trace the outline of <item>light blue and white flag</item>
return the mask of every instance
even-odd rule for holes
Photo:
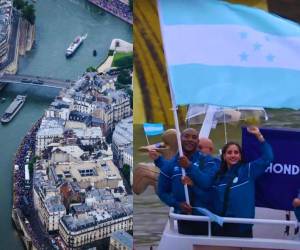
[[[188,2],[180,0],[158,0],[161,28],[169,76],[175,96],[176,105],[189,104],[211,104],[225,106],[258,106],[279,108],[280,107],[300,108],[300,26],[293,22],[258,9],[217,0],[189,0]]]
[[[162,134],[164,131],[163,124],[159,123],[144,123],[144,130],[146,135],[149,136],[153,136]]]

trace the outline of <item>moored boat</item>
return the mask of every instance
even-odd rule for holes
[[[26,96],[20,95],[18,95],[9,106],[6,110],[2,117],[1,118],[1,123],[7,123],[11,121],[20,109],[21,109],[25,102],[26,98]]]

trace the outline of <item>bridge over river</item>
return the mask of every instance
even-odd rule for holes
[[[31,85],[35,85],[43,87],[59,88],[59,89],[68,87],[69,86],[76,81],[72,80],[66,79],[57,79],[49,77],[45,77],[26,75],[17,75],[3,74],[0,78],[0,83],[11,83],[20,84]]]

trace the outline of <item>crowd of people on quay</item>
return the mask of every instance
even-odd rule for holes
[[[19,208],[22,212],[24,218],[22,218],[25,224],[27,231],[30,235],[33,245],[39,249],[50,249],[48,237],[45,235],[41,229],[40,224],[34,212],[33,198],[31,188],[25,188],[25,166],[28,162],[26,164],[26,158],[29,154],[30,151],[32,156],[35,149],[35,138],[40,124],[39,120],[32,128],[28,134],[24,138],[17,151],[16,156],[14,162],[15,165],[18,165],[18,169],[15,169],[14,176],[14,208]],[[25,223],[27,219],[29,223]]]
[[[116,16],[127,22],[132,24],[133,22],[133,16],[132,11],[131,11],[129,6],[118,0],[113,0],[109,1],[103,0],[89,0],[89,1]]]

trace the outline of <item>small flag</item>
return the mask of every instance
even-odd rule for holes
[[[149,136],[153,136],[162,134],[164,131],[163,124],[159,123],[144,123],[144,130],[146,135]]]

